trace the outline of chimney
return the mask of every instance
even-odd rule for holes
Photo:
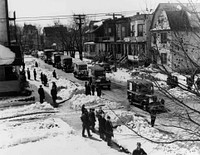
[[[139,11],[138,13],[137,11],[136,15],[140,15]]]

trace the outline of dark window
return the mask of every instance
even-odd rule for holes
[[[167,33],[161,33],[161,43],[167,43]]]
[[[132,36],[135,36],[135,25],[132,25]]]
[[[143,26],[145,25],[141,24],[138,24],[138,31],[137,29],[138,33],[138,36],[143,36]]]
[[[156,44],[157,37],[156,33],[153,33],[152,36],[153,44]]]
[[[163,64],[167,64],[167,53],[161,53],[161,63]]]

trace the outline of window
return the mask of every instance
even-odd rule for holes
[[[132,25],[132,36],[135,36],[135,25]]]
[[[156,44],[157,42],[156,43],[157,37],[156,33],[153,33],[152,36],[153,44]]]
[[[161,43],[167,43],[167,33],[161,33]]]
[[[138,24],[138,36],[143,36],[143,26],[145,25],[141,24]]]
[[[161,53],[161,64],[167,64],[167,53]]]
[[[126,37],[125,36],[125,27],[122,27],[122,38]]]

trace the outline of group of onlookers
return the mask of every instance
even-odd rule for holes
[[[82,105],[82,113],[81,117],[82,125],[82,136],[85,137],[86,137],[85,133],[85,129],[86,131],[87,129],[88,137],[91,137],[90,130],[93,132],[97,132],[95,129],[95,125],[96,119],[97,117],[99,124],[99,128],[98,132],[99,134],[101,139],[107,141],[107,145],[110,146],[112,145],[111,140],[111,139],[114,135],[113,134],[113,126],[111,121],[110,120],[110,116],[107,116],[107,119],[105,119],[105,113],[100,106],[99,110],[95,112],[95,108],[90,108],[90,109],[89,113],[88,111],[85,107],[85,105]]]
[[[98,98],[99,97],[101,97],[101,86],[100,85],[96,85],[92,82],[88,81],[90,82],[85,82],[85,94],[88,95],[95,95],[95,90],[96,90]]]

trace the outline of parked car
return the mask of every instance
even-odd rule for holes
[[[62,55],[61,58],[61,66],[62,70],[64,70],[66,72],[73,72],[74,68],[73,64],[72,57],[64,55]]]
[[[88,79],[88,71],[87,64],[85,62],[79,61],[78,62],[74,62],[74,73],[73,71],[74,77],[84,79]]]
[[[106,72],[111,72],[111,68],[110,64],[105,62],[101,62],[100,64],[99,62],[99,66],[103,67]]]
[[[89,68],[89,77],[95,85],[99,85],[99,86],[108,88],[110,91],[111,87],[111,81],[107,79],[106,78],[106,73],[104,68],[99,66],[100,65],[96,65],[94,66]]]

